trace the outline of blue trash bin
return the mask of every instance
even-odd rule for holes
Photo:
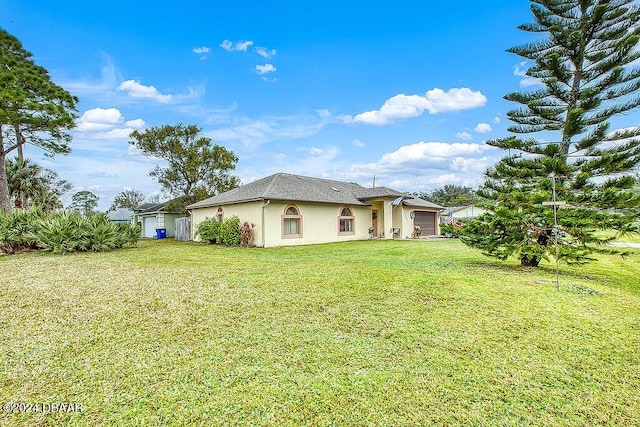
[[[157,228],[156,231],[156,235],[157,239],[165,239],[166,237],[166,228]]]

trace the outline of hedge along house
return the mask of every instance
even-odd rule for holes
[[[134,209],[134,224],[140,224],[142,229],[142,237],[147,238],[155,238],[159,236],[156,230],[160,229],[164,229],[167,237],[175,237],[175,219],[184,216],[178,212],[167,210],[165,206],[167,202],[160,203],[145,203]]]
[[[288,174],[278,173],[188,206],[187,210],[191,212],[192,236],[197,240],[194,234],[198,223],[207,218],[216,218],[220,221],[227,217],[237,215],[241,222],[255,223],[253,242],[256,246],[267,247],[313,244],[375,238],[410,238],[416,225],[420,225],[428,234],[439,235],[438,212],[442,207],[413,197],[407,194],[384,187],[366,188],[357,184]]]

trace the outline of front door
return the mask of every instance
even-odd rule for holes
[[[373,210],[372,213],[372,224],[373,232],[372,236],[374,237],[378,237],[378,210]]]

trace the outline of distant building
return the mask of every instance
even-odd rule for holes
[[[111,221],[117,223],[132,223],[134,215],[134,211],[126,208],[118,208],[115,210],[107,213],[107,219]]]
[[[165,205],[169,202],[161,202],[159,203],[145,203],[135,208],[135,216],[134,223],[140,224],[142,229],[142,237],[147,238],[154,238],[158,236],[157,229],[165,230],[165,237],[175,237],[175,219],[184,216],[181,212],[167,210]]]
[[[440,212],[440,223],[449,223],[472,220],[486,212],[486,210],[482,208],[474,206],[459,206],[455,207],[447,207]]]

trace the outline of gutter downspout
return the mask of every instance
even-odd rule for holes
[[[262,220],[261,229],[263,248],[267,247],[266,246],[266,243],[265,238],[266,240],[265,234],[266,236],[265,229],[265,208],[270,204],[270,200],[266,200],[264,204],[262,206]]]

